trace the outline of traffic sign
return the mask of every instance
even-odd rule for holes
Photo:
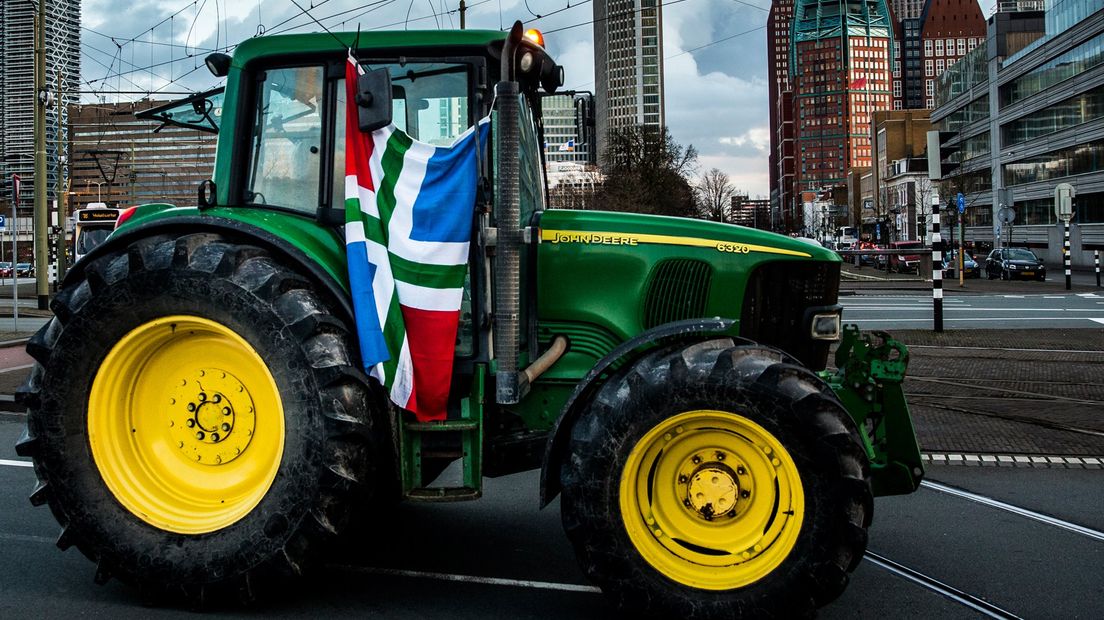
[[[1076,190],[1070,183],[1059,183],[1055,188],[1054,192],[1055,208],[1055,213],[1058,219],[1067,221],[1072,219],[1072,200],[1076,195]]]
[[[959,213],[964,213],[965,209],[965,199],[963,193],[957,193],[957,205]]]
[[[1001,224],[1010,224],[1014,222],[1016,215],[1015,210],[1009,207],[1001,207],[998,211],[998,219]]]
[[[4,215],[0,215],[0,231],[6,230],[6,218]]]

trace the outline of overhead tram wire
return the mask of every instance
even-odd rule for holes
[[[699,46],[668,56],[663,57],[665,61],[721,43],[743,36],[765,29],[767,25],[764,25],[721,38]],[[591,85],[595,82],[591,81],[585,83],[581,83],[567,90],[576,90],[582,87]]]

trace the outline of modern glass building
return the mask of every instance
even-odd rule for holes
[[[32,203],[34,181],[34,107],[35,103],[34,74],[35,3],[24,0],[0,0],[0,85],[3,95],[0,100],[0,176],[6,179],[18,173],[22,179],[21,208],[26,207],[29,214]],[[62,126],[69,105],[77,101],[80,83],[80,2],[67,0],[44,0],[46,17],[46,87],[51,91],[62,88]],[[48,191],[52,195],[55,187],[57,108],[55,103],[46,109]],[[10,196],[2,196],[0,204],[7,205]]]
[[[610,131],[629,126],[638,125],[660,129],[665,125],[663,86],[662,29],[662,3],[658,0],[595,0],[593,4],[594,31],[596,127],[599,162],[602,156],[606,139]]]
[[[1053,262],[1061,261],[1062,233],[1054,213],[1054,186],[1069,182],[1077,191],[1070,247],[1075,264],[1092,265],[1092,250],[1104,250],[1104,5],[1098,0],[1046,0],[1044,12],[1019,10],[1040,8],[1038,2],[1002,3],[988,22],[988,40],[940,78],[936,91],[937,107],[932,113],[933,128],[941,130],[942,191],[946,200],[962,192],[968,205],[966,214],[967,238],[985,245],[1003,243],[1031,247]],[[1002,226],[996,217],[1002,189],[1010,191],[1016,217],[1010,226]]]

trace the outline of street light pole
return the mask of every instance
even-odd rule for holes
[[[38,0],[36,8],[35,31],[35,75],[34,84],[36,100],[34,106],[35,158],[34,207],[34,259],[36,278],[36,289],[39,309],[44,310],[49,306],[48,272],[47,201],[46,146],[45,108],[48,102],[48,92],[46,88],[45,65],[45,0]]]
[[[56,187],[55,194],[57,202],[57,217],[59,229],[56,239],[57,270],[56,281],[59,289],[67,268],[67,259],[66,255],[67,239],[66,225],[67,213],[66,204],[67,194],[63,180],[66,158],[63,154],[62,111],[63,101],[61,71],[56,71],[56,136],[55,140],[56,174]]]

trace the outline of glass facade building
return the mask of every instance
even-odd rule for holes
[[[981,244],[1000,243],[1033,247],[1049,261],[1061,262],[1062,233],[1054,215],[1054,188],[1059,183],[1070,183],[1076,190],[1071,236],[1071,253],[1075,264],[1092,264],[1092,250],[1104,250],[1104,4],[1099,0],[1046,0],[1044,11],[1027,11],[1013,15],[997,13],[989,19],[988,44],[975,50],[941,77],[936,90],[937,108],[932,112],[933,128],[940,130],[944,201],[959,191],[968,194],[967,237]],[[994,216],[999,207],[998,190],[1010,190],[1016,216],[1011,230],[1001,225]]]

